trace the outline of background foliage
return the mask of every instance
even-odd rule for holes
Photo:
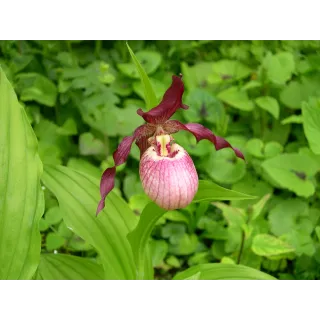
[[[270,274],[281,279],[320,279],[320,273],[320,192],[319,188],[320,146],[320,41],[129,41],[130,45],[151,81],[156,96],[144,101],[145,91],[124,41],[0,41],[0,65],[14,88],[38,139],[39,154],[45,168],[42,180],[45,203],[45,212],[39,223],[42,237],[40,264],[35,275],[36,279],[64,277],[62,265],[71,270],[81,257],[85,257],[80,274],[88,274],[88,278],[101,279],[105,271],[112,278],[134,278],[133,266],[134,258],[125,235],[137,225],[139,215],[149,201],[142,189],[138,174],[139,149],[134,145],[127,163],[117,168],[116,193],[108,198],[111,215],[102,213],[98,221],[92,213],[98,188],[95,183],[105,168],[113,165],[112,154],[122,137],[131,134],[143,121],[136,113],[137,109],[160,99],[171,82],[171,75],[182,73],[185,86],[184,103],[190,106],[189,111],[178,111],[174,118],[187,122],[202,123],[243,151],[247,160],[247,164],[234,157],[232,150],[223,149],[217,153],[209,142],[203,140],[197,145],[194,137],[184,132],[175,134],[176,141],[186,149],[194,160],[200,179],[212,181],[223,187],[258,197],[254,199],[193,203],[183,210],[166,212],[158,221],[152,235],[150,259],[157,279],[172,279],[177,272],[193,267],[187,271],[189,277],[201,278],[209,262],[218,262],[233,265],[238,263]],[[72,192],[84,199],[82,204],[65,196],[67,192]],[[62,165],[77,170],[72,172],[55,165]],[[33,172],[36,176],[40,169],[34,164]],[[111,260],[117,263],[117,268],[107,263]],[[31,196],[40,197],[40,190]],[[110,225],[117,226],[117,230],[111,229]],[[72,277],[79,278],[76,272]]]

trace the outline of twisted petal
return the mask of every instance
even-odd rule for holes
[[[219,150],[225,148],[232,148],[236,156],[245,160],[243,155],[241,151],[236,148],[234,148],[224,139],[222,137],[216,136],[207,128],[197,123],[182,124],[182,123],[176,120],[168,120],[164,126],[164,130],[169,133],[174,133],[179,131],[184,130],[188,131],[193,134],[198,142],[201,140],[206,139],[212,142],[215,146],[216,150]]]
[[[150,144],[148,142],[148,136],[143,136],[145,137],[141,137],[138,141],[137,139],[136,144],[139,148],[140,150],[140,159],[144,153],[150,146]]]
[[[154,124],[162,124],[167,120],[180,108],[184,109],[188,109],[188,106],[182,104],[182,97],[184,90],[184,85],[180,77],[173,75],[172,78],[172,84],[165,93],[162,100],[159,105],[147,112],[143,112],[141,108],[137,112],[146,122]]]
[[[101,178],[100,185],[100,191],[101,199],[98,205],[96,213],[97,215],[104,208],[105,204],[105,198],[114,187],[115,181],[116,167],[124,163],[127,159],[131,149],[132,143],[136,140],[144,139],[145,135],[150,133],[150,129],[146,125],[142,125],[135,130],[133,136],[128,136],[123,138],[117,149],[113,154],[113,158],[114,160],[115,166],[112,167],[105,170]]]
[[[96,215],[104,208],[105,204],[105,198],[110,191],[114,188],[115,180],[116,168],[115,166],[105,170],[101,178],[100,187],[101,200],[100,201],[97,208]]]

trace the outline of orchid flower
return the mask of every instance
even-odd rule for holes
[[[171,85],[165,93],[162,100],[159,105],[144,113],[141,109],[137,110],[137,114],[143,118],[146,123],[140,126],[134,131],[133,135],[124,137],[117,149],[113,154],[114,166],[105,170],[101,177],[100,188],[101,199],[98,205],[97,214],[105,207],[105,198],[114,187],[115,181],[116,167],[124,163],[127,159],[134,141],[140,150],[140,167],[139,171],[142,184],[144,190],[151,200],[161,207],[168,210],[183,208],[190,204],[196,194],[198,187],[198,177],[196,169],[192,160],[186,150],[175,142],[172,134],[176,133],[181,130],[187,131],[194,135],[197,141],[206,139],[212,142],[217,150],[225,148],[232,148],[237,157],[244,159],[243,154],[237,149],[232,147],[227,141],[220,137],[216,136],[207,128],[197,123],[184,124],[176,120],[169,120],[179,108],[186,109],[190,108],[182,103],[182,96],[184,92],[184,85],[182,81],[182,75],[178,76],[173,75]]]

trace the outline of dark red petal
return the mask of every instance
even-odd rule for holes
[[[116,150],[113,154],[113,158],[114,160],[115,166],[112,167],[105,170],[101,178],[100,185],[100,189],[101,199],[98,206],[96,214],[98,214],[104,208],[105,204],[105,198],[114,187],[115,176],[116,172],[116,167],[124,163],[127,159],[131,149],[132,144],[136,139],[138,140],[143,139],[145,135],[149,134],[151,129],[146,125],[142,125],[137,128],[132,136],[128,136],[123,138],[123,139]]]
[[[139,147],[140,151],[140,158],[141,158],[143,154],[150,146],[149,142],[148,144],[148,138],[150,137],[144,137],[140,138],[140,139],[136,141],[136,145]]]
[[[224,139],[222,137],[216,136],[207,128],[200,124],[194,123],[190,123],[185,125],[180,122],[176,120],[170,120],[165,123],[164,130],[169,133],[174,133],[180,130],[184,130],[188,131],[193,134],[196,138],[197,142],[201,140],[206,139],[212,142],[215,146],[216,150],[219,150],[225,148],[229,148],[233,149],[237,157],[241,158],[245,161],[244,156],[238,148],[234,148]]]
[[[132,143],[134,142],[135,138],[134,136],[126,136],[128,137],[124,137],[117,149],[113,154],[113,158],[115,163],[115,166],[118,166],[122,164],[126,161],[131,149]]]
[[[180,77],[173,75],[172,78],[172,84],[165,93],[162,100],[159,105],[147,112],[143,112],[141,108],[137,112],[146,122],[154,124],[162,124],[167,120],[180,108],[184,109],[188,109],[188,106],[182,104],[182,97],[184,90],[184,85]]]
[[[106,197],[114,187],[115,181],[116,167],[122,164],[126,161],[128,156],[130,152],[131,146],[135,139],[133,136],[128,136],[123,138],[117,149],[113,154],[113,158],[114,160],[115,166],[106,169],[103,174],[101,178],[100,185],[100,191],[101,199],[99,203],[97,208],[96,215],[104,208],[105,204],[105,199]]]
[[[100,185],[100,191],[101,199],[99,203],[97,208],[96,215],[104,208],[105,204],[105,199],[108,194],[114,187],[115,181],[116,168],[114,165],[114,167],[106,169],[103,174],[101,178]]]

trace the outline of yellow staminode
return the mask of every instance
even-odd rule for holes
[[[167,147],[168,144],[170,144],[171,139],[170,135],[158,135],[160,136],[156,136],[157,145],[160,144],[160,155],[163,157],[167,157],[169,153]]]

